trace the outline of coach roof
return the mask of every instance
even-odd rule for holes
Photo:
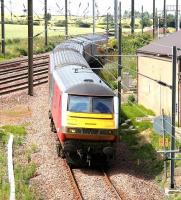
[[[68,50],[64,49],[66,50],[62,50],[60,51],[54,52],[54,59],[55,65],[57,68],[66,66],[71,65],[75,65],[76,67],[76,65],[84,67],[89,67],[89,66],[84,57],[78,52],[70,50]]]
[[[61,43],[57,46],[56,47],[53,52],[54,52],[54,53],[58,51],[61,52],[63,50],[72,50],[78,52],[80,52],[82,55],[83,49],[83,45],[74,41],[68,40],[63,43]]]

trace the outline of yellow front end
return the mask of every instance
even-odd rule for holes
[[[68,127],[81,128],[85,128],[102,129],[115,129],[115,123],[113,114],[105,114],[87,113],[81,113],[67,112],[67,123]]]
[[[116,131],[115,124],[114,115],[112,114],[105,114],[87,113],[83,113],[67,112],[67,130],[71,130],[71,132],[69,131],[65,134],[65,138],[68,139],[78,139],[83,140],[102,141],[112,141],[116,140],[115,129]],[[93,130],[94,133],[90,132],[90,133],[85,132],[88,130]]]

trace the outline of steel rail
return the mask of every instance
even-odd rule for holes
[[[15,76],[9,77],[7,77],[3,79],[0,79],[0,84],[2,85],[3,84],[12,83],[12,81],[17,81],[22,80],[28,78],[28,75],[22,74],[20,74]],[[48,74],[48,70],[46,69],[41,69],[43,70],[39,70],[35,72],[34,71],[34,76],[38,76],[46,74]],[[20,78],[17,78],[18,77]],[[3,90],[3,87],[2,88]]]
[[[10,73],[12,73],[20,71],[27,70],[28,69],[28,65],[24,66],[21,66],[23,67],[17,66],[16,67],[12,69],[10,68],[9,70],[9,68],[5,70],[0,71],[0,75],[4,75]],[[38,66],[36,67],[45,66],[49,64],[48,60],[47,62],[43,61],[42,63],[34,63],[33,67],[34,66],[35,67]]]
[[[21,59],[14,61],[0,63],[0,95],[4,95],[9,93],[14,92],[28,88],[28,76],[27,72],[28,68],[28,62],[27,58],[23,58],[25,59]],[[42,55],[40,56],[34,57],[34,63],[33,67],[34,71],[34,78],[33,85],[35,86],[49,82],[48,81],[48,68],[49,64],[48,55]]]
[[[0,81],[7,80],[7,79],[11,79],[23,76],[27,74],[27,71],[24,71],[26,72],[22,72],[17,74],[9,74],[5,76],[3,74],[2,77],[1,76]],[[43,66],[39,68],[38,67],[36,68],[38,69],[34,68],[34,74],[38,72],[48,71],[48,68],[45,66]]]
[[[67,163],[65,159],[64,161],[64,164],[68,172],[69,178],[71,179],[71,183],[74,190],[76,194],[76,199],[83,200],[84,199],[80,190],[77,182],[73,171]]]
[[[114,195],[115,195],[118,200],[123,200],[126,198],[123,198],[121,194],[118,192],[116,188],[111,181],[109,177],[103,169],[103,172],[104,178],[107,184],[111,190]]]
[[[0,89],[2,90],[3,89],[4,90],[15,87],[20,86],[27,84],[28,84],[28,81],[23,81],[25,82],[18,83],[15,85],[6,86]],[[48,75],[44,76],[40,78],[34,79],[33,81],[35,82],[48,78]],[[0,92],[0,94],[1,94],[1,93]]]
[[[8,68],[10,64],[12,66],[13,65],[19,65],[24,63],[28,63],[28,58],[19,58],[16,60],[11,60],[0,63],[0,69],[4,68]],[[45,55],[37,56],[34,56],[33,61],[36,61],[41,60],[47,58],[48,60],[49,54]]]
[[[28,85],[19,85],[22,86],[17,88],[16,86],[16,88],[1,92],[0,90],[0,96],[3,95],[18,91],[23,90],[28,88]],[[43,78],[43,81],[38,81],[38,82],[33,84],[33,86],[37,86],[43,84],[48,83],[48,80],[44,80]]]

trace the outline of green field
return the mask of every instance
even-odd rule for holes
[[[6,50],[6,54],[5,58],[4,55],[0,54],[0,61],[8,60],[9,59],[27,55],[28,43],[28,26],[26,25],[6,24],[5,25],[5,30]],[[64,39],[65,32],[65,28],[63,27],[49,26],[48,29],[48,46],[44,47],[44,34],[45,34],[43,25],[38,25],[40,26],[34,26],[34,54],[42,53],[50,51],[59,43]],[[92,33],[93,30],[92,27],[88,28],[82,28],[78,27],[73,24],[70,24],[68,28],[68,35],[71,36],[79,35],[83,34]],[[104,29],[100,28],[96,28],[96,32],[105,32]],[[0,30],[1,32],[1,28],[0,26]]]
[[[5,31],[6,39],[23,38],[27,38],[28,34],[28,26],[26,25],[22,25],[6,24],[5,27]],[[69,28],[69,35],[74,35],[81,34],[92,33],[92,28],[81,28],[70,25]],[[49,37],[53,36],[57,36],[61,35],[62,37],[65,33],[65,31],[64,27],[59,27],[51,26],[53,27],[49,27],[48,34]],[[39,36],[44,36],[44,26],[40,25],[41,26],[34,26],[34,36],[40,33],[42,34]],[[96,28],[96,32],[104,32],[104,29],[98,28]]]
[[[13,21],[10,21],[9,16],[6,16],[5,33],[6,49],[6,53],[5,57],[0,53],[0,61],[2,61],[22,56],[27,56],[28,42],[28,25],[22,25],[27,23],[26,16],[22,18],[20,16],[16,18],[13,17]],[[48,26],[48,44],[46,47],[44,44],[44,39],[45,35],[44,28],[44,20],[38,21],[38,18],[34,17],[34,21],[40,25],[34,25],[34,54],[37,54],[51,51],[58,43],[65,39],[65,27],[57,23],[64,21],[64,16],[52,16]],[[90,17],[84,18],[75,16],[71,16],[69,19],[68,34],[70,37],[73,36],[91,33],[93,32],[92,23],[92,18]],[[105,21],[105,17],[99,17],[96,21],[96,30],[95,28],[96,33],[106,33],[105,29],[106,25]],[[90,26],[89,28],[83,27],[78,24],[80,21]],[[131,32],[129,27],[122,30],[127,35]],[[108,28],[114,30],[114,24],[110,23]],[[129,20],[124,20],[124,23],[130,24]],[[142,31],[139,29],[135,29],[136,33]],[[38,16],[42,19],[43,19],[43,16]],[[1,32],[1,25],[0,30]],[[138,21],[135,22],[138,23]]]

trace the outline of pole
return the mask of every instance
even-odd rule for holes
[[[45,21],[45,46],[49,45],[48,44],[48,29],[47,28],[48,24],[47,19],[48,21],[47,16],[47,0],[45,0],[45,15],[44,13],[45,17],[44,15]]]
[[[66,40],[68,37],[68,7],[67,0],[65,0],[65,34]]]
[[[172,82],[172,128],[171,143],[170,145],[172,153],[171,154],[171,167],[170,171],[171,177],[171,183],[170,187],[173,188],[174,188],[174,166],[175,168],[174,163],[175,153],[173,152],[175,149],[175,122],[176,106],[176,74],[177,58],[177,51],[176,46],[173,46],[173,50],[172,63],[173,67]]]
[[[141,16],[142,24],[142,35],[143,33],[144,26],[143,21],[144,20],[143,16],[144,18],[143,13],[143,4],[142,6],[142,10],[141,8],[142,12]]]
[[[93,34],[95,34],[95,0],[93,0]]]
[[[153,0],[153,40],[155,37],[155,0]]]
[[[115,31],[115,39],[118,39],[118,22],[117,24],[118,16],[118,0],[114,0],[114,17]]]
[[[162,127],[163,131],[162,129],[163,133],[163,151],[166,151],[166,144],[165,139],[166,141],[165,137],[165,133],[166,135],[165,130],[165,120],[164,109],[162,109]],[[167,162],[165,159],[164,163],[165,175],[165,181],[167,178]],[[166,156],[166,153],[165,154]]]
[[[107,13],[107,25],[106,30],[107,40],[107,44],[108,46],[109,36],[109,13]],[[109,54],[108,49],[107,47],[106,49],[106,54],[108,55]]]
[[[107,42],[108,44],[109,34],[109,14],[107,12],[107,25],[106,30],[107,38]]]
[[[178,0],[176,0],[176,18],[175,25],[176,23],[175,27],[176,25],[176,31],[178,31],[178,20],[179,22],[178,17]]]
[[[164,36],[166,33],[166,28],[167,24],[166,13],[166,0],[164,0],[164,25],[163,30]]]
[[[158,12],[156,7],[155,12],[155,29],[158,35]]]
[[[13,16],[12,7],[12,1],[10,0],[11,13],[11,23],[13,21],[12,16]]]
[[[134,34],[135,22],[135,17],[134,4],[134,0],[131,0],[131,34]]]
[[[4,12],[4,0],[1,0],[1,32],[2,36],[1,40],[2,46],[2,55],[3,53],[5,57],[5,27]]]
[[[33,96],[33,0],[28,0],[28,94],[31,96]]]
[[[121,10],[121,2],[119,2],[119,39],[118,43],[119,41],[118,50],[119,54],[118,61],[118,77],[121,77],[119,78],[118,79],[118,91],[119,105],[121,109],[121,84],[120,80],[121,82],[122,70],[122,55],[121,57],[122,53],[122,26],[121,19],[122,15]],[[121,118],[119,115],[119,123],[121,123]]]
[[[160,17],[158,17],[158,40],[160,37]]]
[[[180,9],[178,12],[178,30],[180,30]]]

